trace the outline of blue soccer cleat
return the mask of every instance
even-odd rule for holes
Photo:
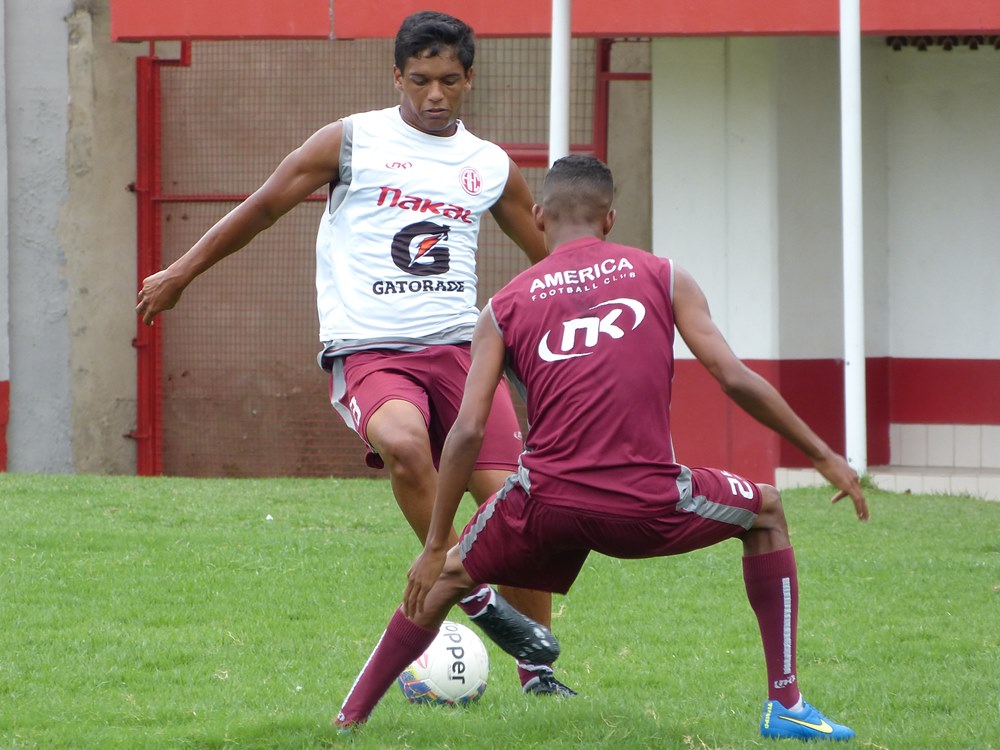
[[[855,732],[848,727],[832,722],[813,706],[803,700],[803,707],[797,711],[787,709],[778,701],[770,700],[765,703],[760,725],[760,734],[766,738],[810,740],[829,740],[840,741],[849,740],[855,737]]]

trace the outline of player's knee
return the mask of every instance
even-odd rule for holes
[[[400,429],[380,438],[376,447],[380,456],[392,473],[425,473],[431,460],[426,433],[422,433],[416,430]]]
[[[787,532],[787,524],[779,491],[771,485],[759,484],[758,486],[761,492],[762,500],[761,508],[758,518],[758,527],[766,527]]]
[[[461,561],[457,546],[448,552],[444,566],[440,575],[438,584],[448,593],[448,598],[456,601],[469,593],[476,585],[469,575]]]

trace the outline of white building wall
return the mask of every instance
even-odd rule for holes
[[[677,257],[704,285],[715,315],[743,357],[821,358],[840,357],[842,312],[838,47],[835,38],[670,38],[653,40],[653,139],[654,244],[656,252]],[[866,295],[866,337],[868,357],[997,359],[1000,355],[1000,324],[1000,296],[994,292],[1000,275],[1000,210],[994,185],[1000,168],[1000,54],[992,48],[892,52],[882,38],[866,38],[863,43]],[[774,300],[776,323],[761,310]]]
[[[67,33],[64,19],[72,9],[72,0],[7,0],[4,4],[8,165],[10,358],[11,410],[8,431],[8,468],[13,471],[65,472],[73,470],[70,435],[70,341],[67,280],[64,275],[65,251],[56,234],[60,208],[67,199],[66,151],[68,82],[67,67]]]
[[[838,44],[835,38],[661,39],[653,41],[653,251],[675,257],[703,284],[718,322],[740,357],[774,359],[839,359],[843,357]],[[892,51],[883,38],[865,38],[862,43],[866,350],[869,358],[1000,360],[1000,207],[996,185],[1000,169],[1000,55],[993,47]],[[1000,498],[1000,427],[984,417],[983,424],[889,424],[891,463],[926,470],[906,477],[905,487],[880,477],[887,489],[964,491]],[[934,467],[949,467],[950,474],[927,474]]]
[[[894,357],[1000,359],[1000,200],[1000,53],[989,46],[978,50],[932,48],[923,52],[911,48],[888,54],[888,143],[890,170],[889,232],[891,289],[891,352]]]
[[[890,84],[886,73],[887,57],[890,51],[882,37],[862,39],[862,64],[863,170],[864,211],[866,348],[867,357],[885,357],[890,355],[891,317],[891,301],[888,226],[891,199],[887,120]],[[834,66],[839,66],[839,58],[834,56]],[[839,194],[840,182],[838,177],[837,188]],[[839,140],[839,127],[835,136]],[[838,263],[841,256],[838,247]]]
[[[779,319],[781,327],[780,356],[800,358],[830,358],[842,353],[843,326],[841,226],[838,49],[836,38],[791,38],[779,40],[778,87],[778,155],[780,179],[777,188],[780,254],[778,272],[780,280]]]
[[[674,258],[698,279],[709,300],[717,323],[725,328],[729,314],[726,246],[728,232],[724,218],[726,202],[726,163],[724,147],[726,128],[724,39],[713,38],[653,39],[651,55],[652,89],[652,193],[653,199],[652,230],[653,250],[656,255]],[[678,357],[691,358],[690,354],[679,341],[676,347]]]
[[[726,210],[723,219],[727,228],[728,317],[726,331],[735,350],[744,358],[769,359],[778,358],[779,320],[777,189],[778,178],[777,107],[777,40],[766,38],[738,38],[725,40],[726,79],[724,88],[727,112],[727,129],[724,147],[727,161]]]
[[[780,237],[780,299],[781,357],[787,359],[840,359],[843,355],[843,308],[839,51],[836,37],[799,37],[779,40],[778,159],[780,164],[778,194]],[[885,143],[885,42],[881,39],[865,39],[862,46],[863,84],[863,144],[866,351],[869,358],[888,355],[887,173]]]
[[[887,54],[888,106],[887,129],[891,199],[889,210],[891,349],[893,357],[908,358],[994,360],[1000,358],[1000,203],[996,186],[1000,167],[1000,53],[988,46],[975,51],[963,46],[949,51],[933,47],[925,51],[907,49]],[[903,475],[884,486],[898,490],[967,492],[1000,500],[1000,426],[993,424],[892,424],[890,428],[892,463],[912,467],[946,467],[948,472]],[[1000,402],[1000,387],[997,383],[996,398]]]
[[[838,44],[835,38],[712,38],[658,39],[653,41],[653,201],[654,252],[675,257],[694,274],[705,290],[715,318],[740,357],[768,359],[839,359],[843,353]],[[885,117],[885,42],[867,38],[863,47],[865,74],[864,153],[865,157],[866,335],[868,356],[888,354],[887,172]]]
[[[108,0],[0,0],[3,29],[3,91],[6,161],[0,160],[0,192],[0,324],[0,379],[10,381],[10,420],[7,430],[8,470],[18,472],[59,472],[132,473],[135,469],[135,444],[127,435],[135,426],[135,353],[131,343],[135,334],[136,246],[135,196],[126,188],[135,178],[135,58],[147,49],[143,44],[111,44]]]
[[[653,95],[653,249],[658,254],[674,258],[695,277],[706,293],[715,320],[739,355],[745,358],[774,358],[777,352],[776,259],[777,247],[775,121],[775,42],[768,39],[689,38],[654,40],[652,55]],[[692,357],[686,347],[678,346],[678,358]]]
[[[136,354],[132,344],[137,328],[134,306],[137,283],[136,195],[127,189],[136,176],[136,56],[148,52],[148,45],[111,43],[107,7],[92,3],[77,3],[77,10],[64,20],[69,41],[68,60],[70,95],[68,106],[69,131],[65,151],[68,173],[69,199],[60,212],[57,236],[66,249],[66,275],[70,282],[69,314],[71,337],[71,446],[74,469],[79,472],[133,474],[136,466],[136,442],[127,436],[136,425]]]

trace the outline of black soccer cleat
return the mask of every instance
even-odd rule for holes
[[[517,659],[536,664],[551,664],[559,656],[560,650],[558,641],[549,629],[524,615],[507,602],[498,592],[494,592],[493,599],[480,614],[470,618],[492,640],[504,651]]]
[[[562,683],[551,674],[547,673],[533,678],[523,685],[522,690],[524,693],[528,693],[536,695],[551,695],[559,697],[576,697],[578,693]]]

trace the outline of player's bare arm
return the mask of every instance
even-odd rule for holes
[[[712,319],[705,295],[690,274],[674,264],[674,312],[676,326],[690,350],[720,384],[726,394],[744,410],[758,421],[785,437],[809,457],[818,471],[839,490],[832,502],[851,496],[858,519],[868,520],[869,512],[858,476],[842,456],[837,454],[796,414],[781,395],[769,382],[746,366],[733,352]]]
[[[175,306],[184,290],[196,277],[224,258],[246,246],[258,234],[271,226],[282,216],[309,196],[337,178],[339,170],[339,157],[342,135],[341,122],[335,122],[319,130],[285,158],[260,188],[216,223],[190,250],[167,268],[146,278],[142,285],[136,310],[146,325],[151,325],[156,315]]]
[[[408,573],[408,581],[404,596],[404,613],[411,618],[422,609],[424,599],[441,573],[448,549],[448,542],[457,509],[469,483],[482,442],[495,391],[503,374],[505,349],[488,307],[480,316],[473,337],[471,348],[472,361],[459,413],[445,441],[441,455],[437,493],[424,550],[415,560]]]
[[[544,237],[535,225],[532,213],[534,202],[529,188],[521,172],[514,162],[510,159],[510,171],[504,191],[497,202],[491,209],[492,215],[505,234],[518,245],[533,264],[541,260],[548,254]]]

